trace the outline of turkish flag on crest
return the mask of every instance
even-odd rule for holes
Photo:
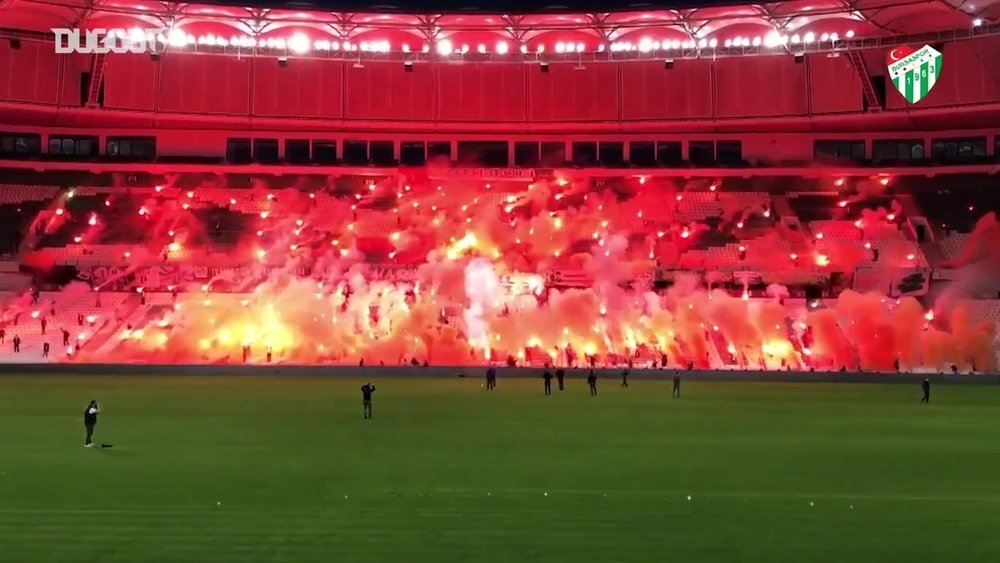
[[[892,48],[887,55],[887,66],[905,58],[916,51],[910,45],[907,45]]]

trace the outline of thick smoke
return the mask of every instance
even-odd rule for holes
[[[329,194],[255,188],[244,195],[255,212],[245,235],[224,254],[208,254],[206,240],[214,225],[203,224],[194,214],[208,199],[221,206],[207,188],[169,188],[145,200],[129,219],[149,232],[146,244],[136,249],[123,276],[154,264],[215,260],[244,266],[205,283],[177,289],[176,295],[146,296],[152,301],[124,321],[104,346],[82,349],[79,358],[120,361],[201,362],[331,362],[467,364],[491,361],[574,363],[616,361],[706,367],[725,365],[773,369],[900,369],[994,368],[992,326],[971,324],[967,310],[939,307],[933,320],[918,301],[844,291],[837,300],[805,306],[793,305],[786,287],[772,283],[760,299],[707,287],[702,276],[676,275],[669,290],[654,291],[652,264],[675,269],[679,255],[701,236],[743,236],[745,222],[769,220],[771,210],[757,202],[740,208],[719,186],[638,180],[594,189],[589,182],[545,181],[531,184],[503,183],[475,188],[455,182],[428,182],[412,186],[384,179],[335,199]],[[848,271],[865,256],[858,244],[818,244],[833,271]],[[697,222],[684,213],[683,200],[699,198],[709,207],[720,201],[714,221]],[[998,248],[994,215],[974,235],[977,255]],[[408,265],[406,277],[392,277],[370,263]],[[757,241],[781,239],[776,227],[756,227]],[[790,265],[788,251],[776,248],[766,262]],[[864,223],[885,222],[892,209],[865,214]],[[30,302],[10,302],[4,316],[31,309]],[[810,268],[814,257],[802,256],[802,263]],[[869,191],[882,193],[879,181]]]

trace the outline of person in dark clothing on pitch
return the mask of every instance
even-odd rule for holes
[[[14,353],[20,353],[20,350],[21,338],[17,335],[16,334],[12,340]]]
[[[61,329],[63,342],[63,346],[69,346],[70,337],[70,333],[69,331],[65,329]]]
[[[925,378],[922,383],[923,396],[921,400],[922,403],[929,403],[930,397],[930,382],[928,378]]]
[[[48,358],[50,350],[50,346],[49,342],[45,341],[43,344],[42,353],[42,357],[44,358]]]
[[[548,369],[543,373],[544,389],[544,394],[547,396],[551,395],[551,386],[552,374]]]
[[[490,365],[486,373],[486,390],[493,390],[496,386],[496,370],[495,366]]]
[[[367,383],[360,388],[363,396],[363,411],[365,419],[372,419],[372,394],[375,392],[376,388],[372,383]]]
[[[675,371],[673,378],[673,383],[672,398],[680,398],[681,382],[681,378],[678,372]]]
[[[563,369],[557,369],[555,375],[558,383],[558,387],[560,391],[564,391],[564,381],[565,373]]]
[[[5,329],[1,328],[0,329],[0,346],[4,343],[6,335],[6,333]]]
[[[597,389],[597,377],[593,369],[591,369],[588,374],[587,381],[589,388],[591,396],[595,396],[598,394]]]
[[[84,420],[86,431],[85,447],[93,447],[93,441],[92,441],[94,430],[98,420],[98,416],[100,413],[100,408],[96,400],[92,400],[85,410],[84,415]]]
[[[628,381],[629,369],[624,369],[622,373],[622,380],[621,387],[624,388],[628,388],[629,386]]]

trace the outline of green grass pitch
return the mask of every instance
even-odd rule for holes
[[[917,385],[742,384],[685,382],[683,399],[671,400],[669,382],[634,381],[627,391],[608,379],[600,381],[600,396],[591,399],[582,380],[569,380],[566,391],[544,398],[539,380],[500,380],[497,391],[485,392],[479,379],[377,378],[373,421],[362,420],[359,380],[338,378],[188,377],[0,377],[0,560],[4,562],[91,561],[104,563],[149,561],[416,562],[682,562],[851,563],[1000,562],[1000,387],[936,385],[931,406],[920,405]],[[96,440],[115,444],[113,450],[83,449],[82,411],[92,397],[103,403]]]

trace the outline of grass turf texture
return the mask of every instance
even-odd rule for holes
[[[684,383],[684,399],[671,401],[669,382],[634,381],[627,391],[608,379],[600,382],[600,396],[591,399],[582,380],[569,380],[567,390],[544,398],[540,380],[501,380],[496,391],[486,393],[478,379],[377,379],[374,420],[361,419],[360,380],[335,378],[65,377],[0,377],[0,561],[83,561],[222,561],[469,562],[532,561],[837,562],[995,562],[1000,560],[1000,447],[1000,387],[936,386],[931,406],[920,405],[918,386],[878,385]],[[83,449],[82,411],[92,397],[104,406],[96,440],[116,444],[113,450]]]

